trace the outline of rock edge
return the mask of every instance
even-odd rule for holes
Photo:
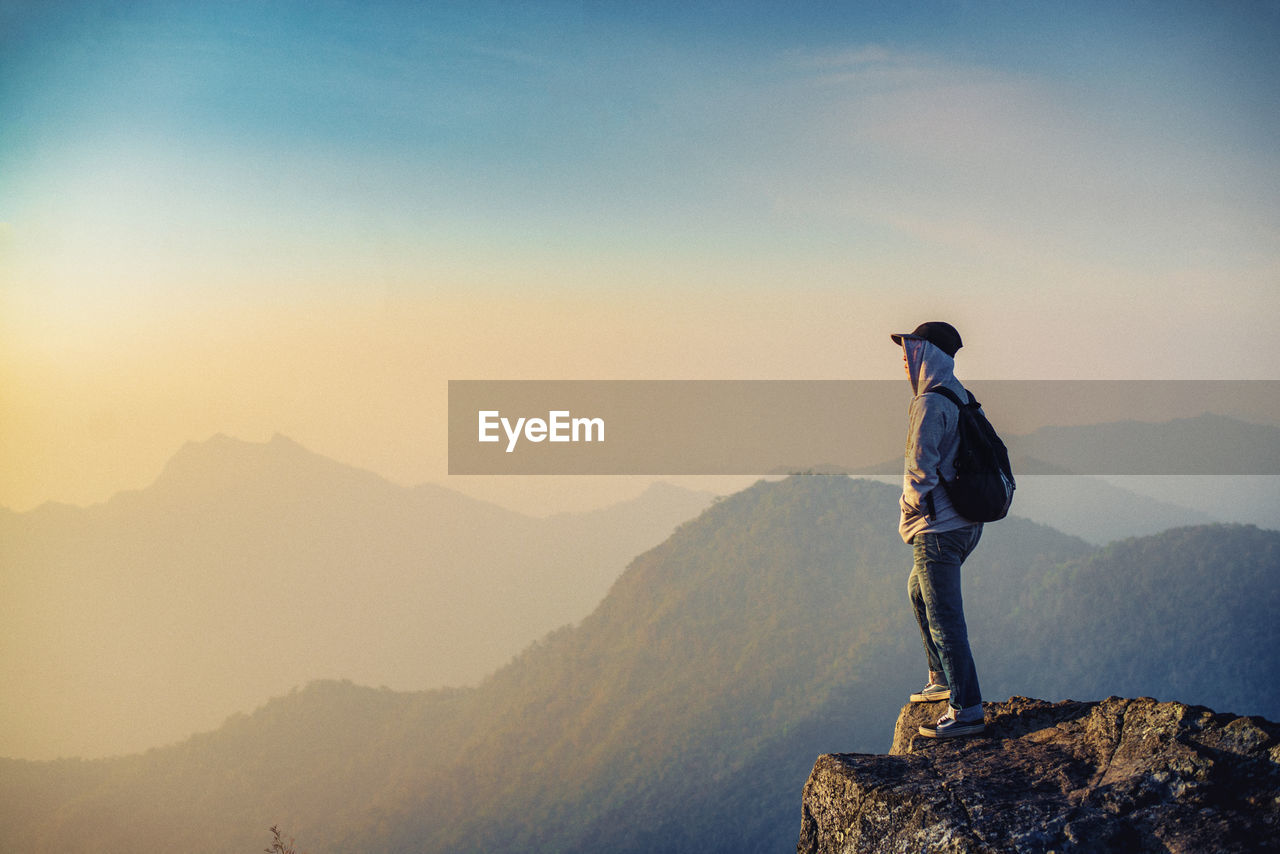
[[[979,736],[941,741],[918,736],[917,726],[937,719],[946,703],[905,705],[898,718],[890,755],[832,754],[819,757],[804,788],[801,831],[796,850],[802,854],[878,854],[882,852],[950,852],[1247,851],[1280,850],[1280,725],[1261,718],[1218,714],[1207,708],[1145,698],[1055,702],[1013,696],[1008,701],[985,704],[987,731]]]

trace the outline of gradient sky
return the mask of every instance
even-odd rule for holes
[[[961,378],[1280,379],[1280,54],[1280,3],[918,2],[868,3],[32,3],[0,2],[0,505],[23,510],[47,500],[87,503],[148,483],[183,442],[221,432],[258,442],[279,431],[314,450],[408,483],[445,479],[445,393],[449,378],[891,378],[901,370],[887,333],[949,318],[967,339],[957,363]]]

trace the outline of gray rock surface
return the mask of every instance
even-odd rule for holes
[[[1112,697],[1098,702],[1056,702],[1017,697],[986,705],[987,732],[979,736],[943,741],[918,736],[917,726],[936,719],[945,709],[945,702],[904,706],[899,716],[890,755],[832,754],[819,757],[804,788],[802,825],[797,850],[806,854],[843,854],[885,852],[1179,852],[1280,851],[1280,725],[1257,717],[1237,717],[1175,702]]]

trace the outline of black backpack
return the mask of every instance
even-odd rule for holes
[[[1004,518],[1008,512],[1016,485],[1012,472],[1006,447],[983,413],[972,393],[968,391],[968,403],[963,403],[955,393],[945,387],[936,387],[927,392],[942,394],[959,408],[958,446],[955,458],[955,477],[949,481],[944,479],[939,470],[939,477],[953,506],[960,515],[973,522],[990,522]]]

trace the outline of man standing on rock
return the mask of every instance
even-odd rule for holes
[[[953,478],[958,439],[958,406],[937,389],[946,388],[965,401],[969,395],[954,375],[954,355],[962,345],[960,335],[950,324],[935,321],[922,324],[911,333],[891,334],[891,340],[902,347],[905,368],[914,393],[909,409],[899,532],[906,543],[913,547],[913,565],[908,582],[908,594],[921,632],[929,670],[928,684],[910,697],[911,702],[949,701],[947,712],[932,726],[920,726],[920,735],[942,738],[970,735],[984,731],[984,717],[978,680],[969,645],[961,592],[961,565],[982,537],[983,525],[962,517],[952,505],[939,477]]]

